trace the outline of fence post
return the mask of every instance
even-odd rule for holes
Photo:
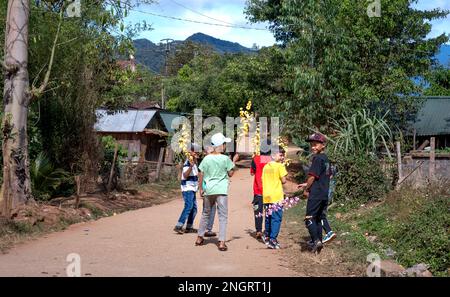
[[[118,145],[119,145],[117,141],[116,141],[114,153],[112,165],[111,164],[111,169],[107,186],[107,192],[109,193],[111,189],[113,174],[114,174],[115,164],[117,159],[118,149]]]
[[[401,146],[399,141],[397,141],[396,144],[397,155],[398,175],[398,182],[401,182],[403,178],[402,163],[401,150]]]
[[[430,145],[431,147],[430,153],[429,170],[429,177],[430,181],[434,179],[435,173],[435,137],[431,137]]]
[[[163,146],[160,150],[159,158],[158,161],[156,171],[156,180],[159,180],[160,176],[161,169],[162,163],[163,162],[164,152],[165,148]]]

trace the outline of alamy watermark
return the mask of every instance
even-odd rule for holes
[[[68,256],[67,254],[66,261],[70,263],[69,264],[66,268],[66,275],[69,277],[81,277],[81,258],[79,254],[75,253],[70,253]]]
[[[368,277],[380,277],[381,275],[381,266],[380,268],[381,260],[379,254],[373,253],[372,253],[367,256],[367,262],[369,262],[370,263],[367,268],[366,273]]]
[[[66,1],[69,2],[69,3],[65,11],[68,17],[81,17],[81,0],[73,0],[71,1]]]
[[[367,7],[367,15],[370,17],[368,18],[377,17],[381,17],[381,0],[373,0]]]
[[[236,139],[236,143],[233,141],[226,143],[226,152],[254,152],[255,136],[257,136],[261,152],[274,152],[278,150],[278,141],[280,134],[280,123],[278,117],[260,117],[249,122],[245,133],[241,133],[245,124],[242,122],[240,117],[226,117],[225,123],[218,117],[211,117],[203,118],[202,109],[194,109],[193,124],[191,120],[183,116],[175,118],[170,125],[176,132],[171,140],[171,147],[174,152],[179,153],[183,151],[179,144],[181,138],[187,138],[187,143],[194,143],[198,145],[194,147],[195,151],[199,152],[211,145],[211,137],[217,133],[223,133],[227,138]]]

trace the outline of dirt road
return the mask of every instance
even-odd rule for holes
[[[65,260],[70,253],[80,254],[81,260],[81,276],[295,276],[295,272],[287,268],[287,263],[282,259],[280,251],[267,249],[265,245],[255,240],[251,235],[254,228],[254,223],[250,201],[252,196],[252,178],[247,169],[239,169],[232,178],[229,201],[229,220],[227,236],[229,248],[227,252],[219,252],[215,244],[216,240],[207,241],[207,245],[198,247],[194,246],[196,234],[177,235],[172,230],[177,220],[183,205],[181,197],[169,203],[126,213],[92,222],[73,225],[65,231],[51,234],[37,240],[25,243],[12,249],[6,255],[0,255],[0,276],[66,276],[66,267],[70,264]],[[199,212],[194,226],[198,226],[202,204],[201,199],[197,199],[199,206]],[[217,215],[214,230],[218,229]]]

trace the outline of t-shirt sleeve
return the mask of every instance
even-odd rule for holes
[[[252,159],[250,171],[253,175],[254,174],[256,173],[256,164],[254,159]]]
[[[279,174],[281,178],[287,176],[288,174],[287,170],[286,169],[285,165],[281,165],[279,169]]]
[[[318,157],[314,157],[310,168],[308,174],[310,176],[312,176],[318,179],[323,170],[324,164],[324,162],[322,158]]]
[[[234,164],[228,156],[227,159],[227,171],[229,171],[233,169],[234,168]]]
[[[199,171],[204,172],[204,169],[205,171],[207,164],[206,166],[205,158],[200,164],[198,168]]]

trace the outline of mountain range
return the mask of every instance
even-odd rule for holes
[[[135,57],[137,62],[145,66],[156,73],[160,73],[164,65],[165,47],[166,46],[158,45],[147,39],[137,39],[133,41],[136,50]],[[178,46],[182,45],[185,41],[190,41],[210,46],[217,52],[221,54],[229,53],[233,54],[238,53],[251,54],[258,50],[248,48],[241,45],[239,43],[222,40],[202,33],[196,33],[189,37],[183,41],[173,41],[171,44],[171,50],[174,50]]]
[[[165,51],[165,47],[154,43],[152,41],[145,39],[134,39],[134,45],[136,49],[135,57],[137,62],[145,66],[152,71],[159,74],[163,70]],[[241,45],[239,43],[222,40],[202,33],[196,33],[189,37],[183,41],[174,41],[170,44],[172,50],[187,41],[191,41],[210,46],[217,52],[221,54],[230,53],[238,53],[251,54],[256,52],[257,48],[248,48]],[[444,43],[436,56],[438,63],[446,67],[450,67],[450,45]]]

